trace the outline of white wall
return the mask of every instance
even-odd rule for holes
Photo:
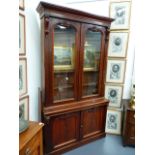
[[[36,9],[40,1],[40,0],[26,0],[25,4],[26,26],[26,47],[27,51],[28,71],[28,92],[30,96],[29,111],[30,116],[30,120],[39,120],[38,113],[38,89],[41,85],[41,57],[40,36],[40,22],[39,15],[36,11]],[[82,2],[77,2],[83,0],[45,0],[46,2],[50,2],[54,4],[57,4],[66,6],[92,13],[105,16],[109,16],[109,1],[103,0],[97,0],[92,2],[88,2],[92,0],[85,0],[86,2],[80,3]],[[125,82],[124,89],[123,98],[130,98],[130,90],[132,77],[134,57],[134,37],[135,39],[134,32],[134,20],[131,20],[130,36],[128,50],[128,57],[126,69]],[[75,3],[70,3],[73,2]]]

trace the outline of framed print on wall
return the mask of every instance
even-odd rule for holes
[[[124,87],[120,85],[116,85],[106,84],[105,89],[105,98],[109,99],[110,101],[109,106],[114,107],[120,108],[121,107],[121,103],[123,88]]]
[[[111,2],[110,5],[110,17],[116,19],[112,22],[111,27],[110,29],[112,30],[125,29],[129,29],[130,20],[130,16],[131,2],[129,1],[124,1],[120,2]]]
[[[19,8],[23,10],[25,9],[25,4],[24,0],[19,0]]]
[[[122,116],[122,111],[120,110],[109,109],[107,110],[106,123],[106,130],[105,128],[106,133],[117,134],[121,135],[119,134],[121,134],[121,130],[122,120],[121,122]]]
[[[109,59],[107,65],[107,71],[106,78],[106,82],[117,83],[123,83],[124,81],[125,67],[126,63],[125,60],[115,60]]]
[[[19,14],[19,55],[25,55],[26,53],[26,42],[25,27],[25,16],[23,14]]]
[[[22,120],[29,120],[29,96],[25,96],[25,97],[19,99],[19,119]]]
[[[26,58],[19,58],[19,96],[21,96],[27,93],[27,62]]]
[[[111,57],[126,57],[127,50],[128,40],[128,32],[116,31],[118,32],[110,32],[109,46],[108,51],[108,56]]]

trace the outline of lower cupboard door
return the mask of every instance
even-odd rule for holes
[[[83,138],[87,138],[95,136],[101,134],[105,133],[105,119],[106,113],[106,109],[104,106],[102,107],[93,108],[82,111],[81,126],[81,133],[82,133],[81,137]]]
[[[78,112],[74,113],[66,114],[55,117],[51,119],[51,130],[52,143],[53,149],[56,149],[64,146],[67,145],[74,143],[79,140],[79,119],[80,117]]]

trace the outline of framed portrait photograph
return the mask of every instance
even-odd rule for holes
[[[121,102],[123,90],[123,86],[119,85],[106,84],[105,87],[105,98],[109,99],[110,100],[109,105],[110,107],[114,107],[119,108],[121,107]]]
[[[128,38],[128,32],[123,32],[121,31],[113,32],[111,30],[110,35],[109,43],[108,52],[108,56],[111,57],[126,57],[127,52]]]
[[[26,58],[19,58],[19,96],[22,96],[27,93],[27,62]]]
[[[112,22],[111,27],[110,29],[112,30],[121,29],[129,29],[130,19],[130,18],[131,2],[129,1],[122,1],[118,2],[111,2],[110,5],[110,17],[116,19]]]
[[[59,47],[54,47],[54,70],[58,71],[61,70],[59,71],[66,70],[73,70],[74,68],[74,55],[73,51],[71,47],[67,47],[59,46],[61,47],[57,46]]]
[[[25,55],[26,53],[26,42],[25,27],[25,16],[23,14],[19,14],[19,55]]]
[[[120,135],[121,133],[122,119],[122,112],[121,110],[109,109],[107,110],[106,121],[106,127],[105,132],[108,133],[112,134],[116,134]]]
[[[106,78],[106,82],[115,83],[123,83],[124,81],[125,71],[126,61],[124,60],[115,60],[109,59],[107,65],[107,71]]]
[[[19,9],[24,10],[25,8],[25,4],[24,0],[19,0]]]
[[[19,100],[19,120],[29,120],[29,96],[25,96],[21,98]]]

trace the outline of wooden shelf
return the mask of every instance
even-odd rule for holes
[[[86,83],[88,84],[83,84],[84,87],[95,86],[98,84],[96,83]]]

